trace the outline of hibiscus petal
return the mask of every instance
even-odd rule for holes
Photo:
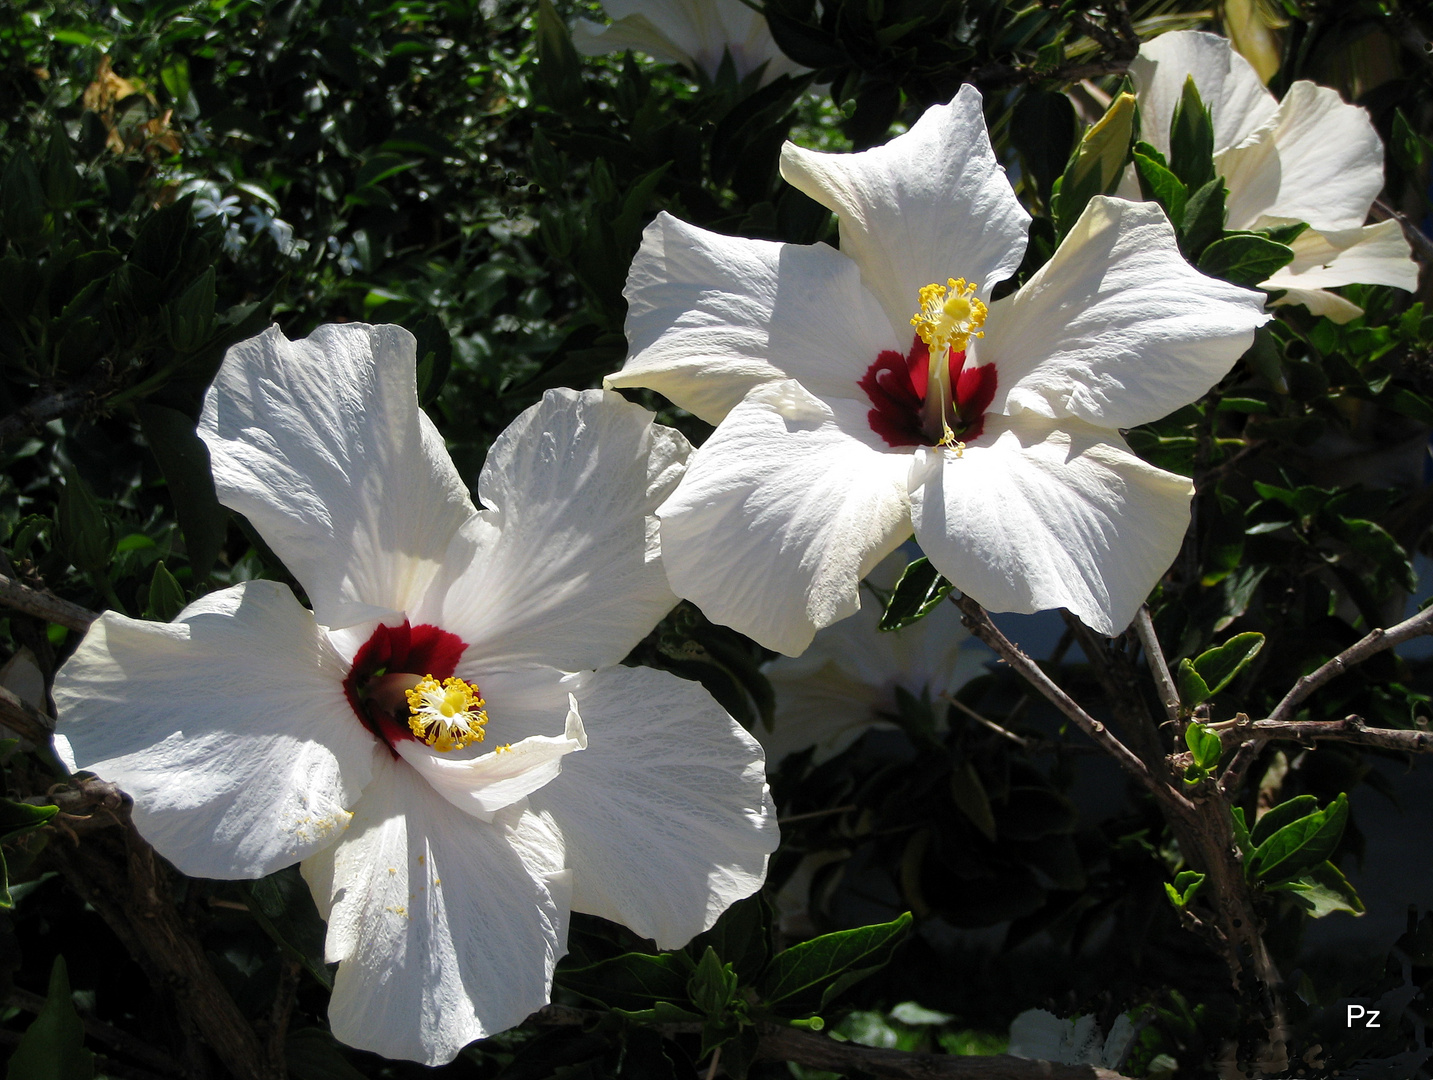
[[[464,660],[490,669],[511,664],[536,663],[571,670],[617,663],[676,602],[663,571],[654,510],[677,484],[691,448],[682,435],[653,421],[653,414],[608,391],[549,390],[541,402],[522,413],[494,442],[479,478],[478,495],[485,508],[465,525],[444,562],[450,571],[438,579],[412,621],[439,624],[469,643]]]
[[[222,879],[261,877],[332,843],[349,822],[349,810],[368,781],[378,744],[348,707],[341,685],[347,666],[287,587],[272,581],[252,581],[208,595],[185,609],[173,624],[142,622],[109,612],[93,625],[76,652],[57,674],[54,689],[60,724],[78,764],[119,785],[134,798],[134,822],[146,839],[185,874]]]
[[[1302,80],[1294,83],[1281,103],[1270,134],[1279,155],[1279,193],[1257,218],[1247,219],[1248,211],[1236,219],[1232,200],[1227,229],[1258,227],[1264,223],[1306,221],[1319,230],[1357,229],[1365,223],[1370,206],[1383,187],[1383,145],[1365,109],[1345,103],[1336,91]]]
[[[547,852],[523,839],[521,811],[507,810],[489,825],[451,807],[414,769],[385,755],[355,812],[352,826],[337,845],[303,862],[303,873],[328,924],[326,959],[340,962],[328,1011],[334,1036],[346,1044],[388,1056],[437,1065],[451,1061],[465,1044],[517,1025],[549,1001],[553,968],[565,949],[570,878],[560,867],[560,849]]]
[[[647,387],[715,425],[756,385],[792,377],[822,396],[851,396],[859,379],[882,349],[909,347],[910,327],[895,339],[888,333],[879,303],[861,284],[860,270],[850,259],[824,244],[802,246],[724,236],[688,224],[663,212],[647,228],[624,289],[628,302],[627,331],[632,351],[622,370],[604,380],[607,387]]]
[[[615,668],[583,676],[574,689],[592,736],[588,748],[569,762],[560,776],[530,797],[531,810],[549,819],[564,839],[568,864],[574,872],[573,907],[623,924],[664,948],[677,948],[708,927],[734,902],[754,893],[764,881],[768,857],[778,843],[775,808],[766,785],[761,748],[698,684],[646,668]]]
[[[1269,306],[1304,305],[1312,315],[1326,317],[1339,324],[1344,324],[1364,314],[1363,308],[1335,293],[1326,290],[1314,289],[1299,289],[1289,288],[1279,298],[1271,301]]]
[[[416,347],[413,337],[399,326],[323,325],[305,340],[289,342],[276,326],[230,349],[205,400],[198,431],[209,447],[220,502],[246,516],[305,588],[319,622],[337,628],[373,617],[377,610],[406,610],[423,595],[459,526],[473,513],[472,504],[435,428],[418,407],[415,386]]]
[[[1030,217],[1019,203],[991,147],[978,91],[967,83],[949,104],[930,107],[910,130],[882,146],[859,153],[819,153],[785,143],[780,167],[785,180],[839,215],[841,249],[859,264],[866,287],[881,301],[897,339],[907,341],[920,287],[959,276],[979,284],[983,296],[1020,265],[1024,254]]]
[[[1024,410],[1049,418],[1074,416],[1103,428],[1129,427],[1155,420],[1195,399],[1217,382],[1252,342],[1255,328],[1267,321],[1263,294],[1199,274],[1181,256],[1171,225],[1158,205],[1095,197],[1053,257],[1017,293],[993,305],[976,353],[981,363],[994,363],[999,376],[992,411],[1015,413]]]
[[[1247,60],[1234,51],[1227,39],[1210,33],[1188,31],[1168,32],[1144,44],[1128,70],[1135,84],[1140,105],[1142,137],[1167,156],[1170,149],[1169,136],[1174,110],[1181,98],[1187,78],[1193,76],[1204,105],[1210,109],[1214,132],[1214,150],[1219,151],[1242,143],[1273,118],[1279,105]]]
[[[1115,434],[1070,420],[1055,424],[1021,416],[989,419],[979,444],[967,446],[960,457],[949,451],[922,450],[912,471],[911,505],[916,537],[932,563],[963,592],[991,610],[1027,613],[1064,606],[1102,634],[1120,633],[1179,552],[1189,520],[1193,487],[1187,479],[1158,469],[1132,455]]]
[[[674,591],[696,603],[710,619],[741,631],[768,648],[796,656],[810,643],[815,630],[857,611],[859,579],[909,535],[906,482],[910,455],[881,452],[869,444],[875,437],[865,419],[870,405],[848,400],[831,403],[836,411],[822,418],[801,407],[798,383],[775,383],[752,391],[693,457],[684,481],[659,511],[664,558]]]
[[[1414,291],[1418,284],[1418,265],[1412,261],[1410,246],[1397,220],[1386,221],[1352,230],[1325,232],[1307,230],[1292,242],[1295,259],[1260,285],[1266,289],[1322,289],[1357,283],[1383,285]]]
[[[422,774],[438,793],[459,809],[484,821],[491,821],[495,812],[509,806],[549,783],[562,771],[564,756],[587,747],[587,739],[576,701],[570,694],[564,733],[559,736],[533,735],[466,759],[443,755],[414,740],[400,740],[395,748],[406,761]]]

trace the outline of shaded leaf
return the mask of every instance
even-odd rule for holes
[[[846,988],[884,966],[907,935],[913,918],[909,912],[892,921],[824,935],[785,950],[774,958],[758,985],[759,994],[769,1005],[784,1004],[789,1008],[805,1012],[817,1011]]]
[[[878,624],[881,631],[894,631],[917,621],[929,614],[954,588],[924,557],[918,557],[907,565],[894,589]]]
[[[44,1005],[15,1048],[7,1068],[7,1080],[92,1080],[95,1074],[93,1054],[84,1048],[84,1027],[74,1005],[64,957],[56,955],[50,978],[48,994]]]

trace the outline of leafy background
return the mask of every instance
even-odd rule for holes
[[[17,0],[0,8],[0,572],[83,605],[167,620],[195,595],[258,576],[293,582],[248,524],[217,505],[193,422],[226,346],[276,321],[291,339],[331,320],[398,322],[419,338],[421,395],[465,476],[475,478],[490,440],[549,386],[593,386],[625,356],[621,286],[644,225],[662,208],[714,230],[803,243],[838,240],[830,214],[778,178],[775,156],[784,138],[835,151],[876,145],[970,80],[982,89],[995,148],[1036,219],[1022,279],[1038,269],[1091,194],[1113,187],[1080,139],[1133,53],[1132,35],[1250,16],[1265,27],[1283,59],[1273,89],[1312,77],[1368,108],[1388,147],[1385,209],[1426,221],[1433,105],[1432,17],[1418,2],[1286,0],[1214,14],[1190,4],[890,0],[767,0],[777,42],[814,73],[759,86],[728,69],[706,78],[638,56],[579,59],[564,28],[595,3],[158,0]],[[1160,815],[1006,671],[991,671],[961,689],[960,702],[1020,735],[1007,739],[942,702],[902,697],[895,732],[872,733],[829,763],[790,758],[772,780],[786,825],[766,896],[742,904],[688,949],[666,955],[601,920],[576,918],[556,1000],[586,1012],[587,1024],[532,1025],[467,1049],[445,1076],[692,1077],[720,1045],[731,1075],[829,1075],[778,1061],[752,1062],[759,1021],[829,1027],[862,1044],[971,1054],[1001,1051],[1011,1018],[1028,1007],[1138,1018],[1139,1035],[1121,1070],[1132,1076],[1204,1076],[1249,1017],[1216,956],[1181,926],[1179,857]],[[1424,463],[1433,414],[1433,329],[1420,300],[1390,288],[1346,288],[1368,314],[1343,327],[1287,308],[1222,384],[1198,403],[1129,435],[1140,454],[1196,480],[1195,526],[1153,606],[1170,659],[1193,658],[1238,633],[1263,633],[1267,644],[1211,699],[1215,716],[1265,715],[1295,678],[1406,609],[1433,509]],[[74,840],[43,796],[54,781],[44,756],[9,745],[1,827],[10,901],[0,913],[0,1000],[10,1077],[225,1075],[183,1016],[183,988],[153,977],[105,922],[103,869],[62,854]],[[1271,944],[1289,978],[1295,1060],[1311,1070],[1368,1062],[1426,1077],[1427,1007],[1433,979],[1433,917],[1420,910],[1375,949],[1306,944],[1310,912],[1274,885],[1325,859],[1360,884],[1361,808],[1389,794],[1391,752],[1283,745],[1255,765],[1239,798],[1249,815],[1275,801],[1325,839],[1260,884]],[[226,990],[299,1080],[428,1073],[340,1047],[326,1034],[322,926],[295,872],[247,884],[186,880],[159,872]],[[682,604],[631,658],[701,680],[749,727],[771,721],[762,650]],[[1357,713],[1386,728],[1427,728],[1431,661],[1386,653],[1325,690],[1309,708],[1313,719]],[[1196,213],[1202,168],[1173,163],[1161,192],[1191,260],[1234,281],[1259,281],[1256,245],[1223,235],[1217,212]],[[1049,667],[1076,698],[1098,702],[1133,651],[1066,637],[1049,650]],[[5,655],[26,646],[50,672],[77,638],[62,626],[0,612]],[[1340,1001],[1401,1002],[1378,1033],[1336,1024]],[[710,429],[648,393],[635,396],[698,442]],[[782,887],[805,920],[772,917]],[[1428,861],[1428,839],[1408,836],[1408,859]],[[270,1003],[287,993],[293,1012],[276,1021]]]

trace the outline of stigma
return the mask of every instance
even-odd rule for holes
[[[962,352],[968,347],[970,339],[985,336],[980,329],[988,313],[988,307],[974,295],[979,286],[961,279],[948,279],[947,285],[931,284],[919,289],[919,309],[910,321],[920,338],[930,349],[933,357],[947,350]]]
[[[477,685],[457,677],[449,677],[441,681],[429,674],[405,692],[410,713],[409,728],[414,735],[439,752],[450,752],[484,740],[484,728],[488,721],[484,700]]]

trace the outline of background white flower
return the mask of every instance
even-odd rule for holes
[[[1221,36],[1201,32],[1177,30],[1145,43],[1129,69],[1141,108],[1143,138],[1167,156],[1173,112],[1191,75],[1213,120],[1215,167],[1228,186],[1226,229],[1249,230],[1304,221],[1312,227],[1292,242],[1296,259],[1260,284],[1262,288],[1288,290],[1275,304],[1303,304],[1313,312],[1345,323],[1363,310],[1326,289],[1354,283],[1394,286],[1412,291],[1417,288],[1418,270],[1396,219],[1365,226],[1370,208],[1383,186],[1383,145],[1365,109],[1344,103],[1337,92],[1305,80],[1295,81],[1281,102],[1266,89],[1251,65]],[[1119,193],[1139,199],[1138,184],[1128,175]]]
[[[603,9],[615,21],[606,26],[587,20],[578,20],[573,29],[573,42],[578,51],[586,55],[598,55],[631,49],[659,59],[682,64],[714,81],[726,52],[730,53],[737,76],[742,79],[765,64],[760,81],[763,85],[783,75],[807,70],[786,57],[777,46],[763,17],[740,0],[604,0]]]
[[[950,105],[933,107],[904,135],[863,154],[823,154],[785,145],[782,176],[839,215],[842,251],[727,237],[661,215],[647,230],[627,283],[629,359],[607,385],[650,387],[719,428],[694,456],[681,485],[661,507],[663,557],[674,588],[712,617],[789,656],[801,653],[817,630],[857,611],[859,579],[912,532],[934,566],[966,593],[993,610],[1024,612],[1066,606],[1102,633],[1120,632],[1177,553],[1188,522],[1190,483],[1140,461],[1127,448],[1118,430],[1152,421],[1197,398],[1228,370],[1263,321],[1263,295],[1200,275],[1180,255],[1171,226],[1158,206],[1096,197],[1050,261],[1015,294],[988,305],[991,289],[1023,261],[1028,221],[990,147],[977,90],[966,85]],[[912,314],[919,309],[932,342],[912,335]],[[948,281],[951,294],[942,300],[927,288]],[[948,364],[928,361],[948,343]]]
[[[1121,1066],[1136,1032],[1135,1026],[1125,1014],[1119,1015],[1113,1023],[1108,1038],[1104,1037],[1094,1017],[1086,1015],[1063,1019],[1044,1009],[1029,1009],[1017,1015],[1011,1024],[1008,1053],[1013,1056],[1070,1065],[1094,1065],[1116,1070]]]
[[[683,943],[760,884],[777,835],[759,747],[699,686],[656,671],[613,667],[674,601],[663,580],[652,510],[675,485],[689,447],[644,411],[604,392],[551,391],[496,439],[479,480],[476,510],[433,425],[416,405],[414,338],[399,327],[327,326],[293,343],[274,328],[229,350],[200,420],[222,502],[247,516],[306,590],[312,612],[280,583],[256,580],[200,598],[168,625],[104,614],[55,678],[54,701],[78,762],[131,793],[139,831],[185,873],[216,878],[258,877],[298,861],[328,924],[326,958],[340,963],[329,1012],[335,1036],[353,1046],[434,1064],[450,1060],[465,1043],[518,1023],[547,1001],[571,908],[620,921],[664,947]],[[411,711],[405,692],[426,675],[450,681],[450,691]],[[445,754],[430,730],[451,729],[473,743]]]
[[[882,612],[878,604],[865,604],[856,615],[817,632],[810,647],[799,657],[779,657],[763,667],[775,693],[774,727],[758,726],[756,733],[765,750],[769,771],[789,754],[814,746],[813,763],[819,764],[841,753],[868,729],[897,727],[891,717],[897,713],[897,686],[919,699],[924,692],[935,703],[981,673],[993,655],[961,626],[959,610],[947,602],[916,623],[887,633],[877,629]],[[893,588],[907,562],[905,550],[892,553],[867,578],[883,590]],[[944,717],[945,707],[937,703],[936,716]]]

